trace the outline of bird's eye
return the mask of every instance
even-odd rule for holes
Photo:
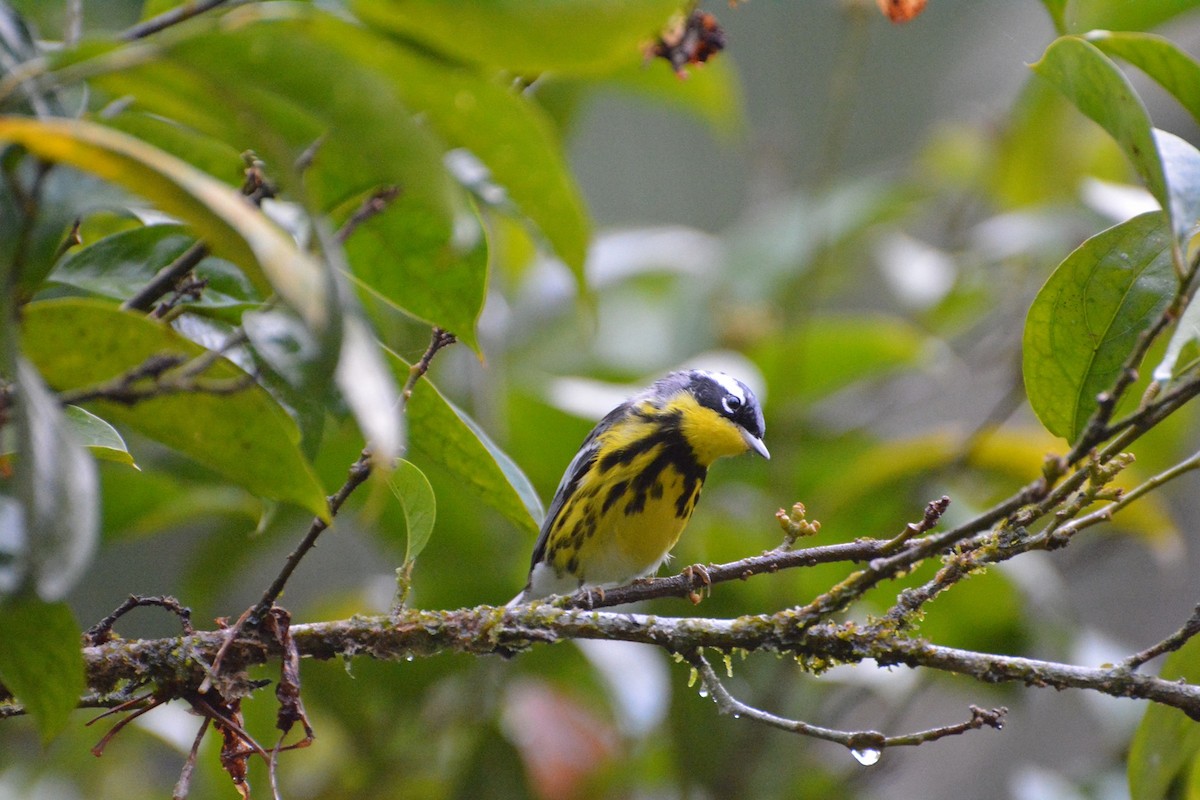
[[[724,397],[722,403],[726,412],[733,414],[742,406],[743,402],[740,398],[731,394]]]

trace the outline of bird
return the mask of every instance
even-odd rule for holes
[[[753,452],[769,460],[770,454],[764,443],[765,425],[762,409],[753,391],[743,382],[725,373],[693,369],[671,372],[611,411],[593,428],[566,469],[541,526],[525,588],[507,605],[511,607],[553,595],[569,594],[582,589],[606,589],[653,575],[669,556],[694,511],[709,468],[718,458]]]

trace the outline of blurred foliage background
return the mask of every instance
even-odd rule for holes
[[[907,26],[891,26],[869,1],[708,3],[727,31],[728,51],[680,79],[662,61],[541,75],[526,91],[556,126],[595,225],[582,281],[519,222],[501,213],[488,216],[489,277],[477,352],[462,346],[439,355],[430,378],[497,442],[546,499],[593,422],[630,391],[679,366],[724,367],[761,391],[773,459],[720,462],[672,563],[728,562],[777,545],[774,510],[800,500],[822,524],[821,543],[895,534],[935,496],[954,498],[947,520],[963,519],[1035,476],[1044,454],[1064,449],[1029,413],[1022,388],[1020,340],[1025,311],[1052,268],[1086,237],[1149,206],[1115,144],[1028,69],[1056,34],[1043,4],[938,2]],[[822,725],[902,731],[965,719],[966,704],[1010,706],[1006,727],[887,754],[869,770],[836,747],[722,717],[688,685],[688,671],[657,651],[635,648],[605,667],[588,662],[574,646],[539,647],[510,661],[447,656],[404,663],[305,663],[305,699],[319,739],[281,761],[286,798],[624,797],[1123,798],[1125,750],[1143,707],[1131,702],[856,667],[811,677],[790,661],[761,657],[733,663],[730,685],[746,702]],[[1062,553],[1029,555],[960,584],[931,605],[921,633],[940,644],[1090,664],[1116,659],[1173,631],[1194,603],[1196,494],[1185,490],[1144,502]],[[176,595],[200,621],[237,614],[257,597],[308,523],[308,511],[264,503],[183,458],[127,433],[140,470],[102,461],[103,543],[96,562],[69,599],[85,627],[132,593]],[[196,724],[181,708],[147,714],[95,760],[88,751],[101,732],[75,724],[43,752],[26,721],[0,724],[0,798],[162,797],[176,777]],[[412,605],[436,609],[506,602],[522,585],[534,536],[480,503],[422,451],[422,432],[414,428],[411,460],[427,472],[439,502],[436,529],[415,568]],[[380,483],[362,489],[293,579],[283,600],[298,622],[387,610],[405,545],[403,512]],[[1080,0],[1064,5],[1068,29],[1158,30],[1188,51],[1200,44],[1200,18],[1184,0]],[[805,602],[846,575],[846,565],[830,565],[721,586],[695,611],[712,617],[766,611]],[[327,491],[340,485],[363,443],[357,426],[345,415],[328,417],[314,466]],[[362,299],[385,343],[410,362],[424,351],[429,329],[367,292]],[[1138,470],[1145,476],[1194,449],[1194,413],[1184,412],[1138,447]],[[86,33],[118,32],[171,2],[83,2]],[[1150,84],[1131,74],[1157,125],[1196,142],[1196,123]],[[469,158],[453,170],[484,208],[508,199]],[[16,3],[45,39],[59,39],[65,3]],[[191,797],[232,796],[209,742]],[[175,634],[174,620],[142,610],[119,626],[127,637]],[[275,709],[268,699],[246,705],[251,730],[270,731]],[[887,608],[899,587],[887,584],[853,614]],[[689,615],[692,607],[665,599],[650,606],[656,614]],[[339,74],[331,70],[313,90],[337,97]],[[505,25],[506,3],[480,10]],[[929,579],[931,565],[903,583]]]

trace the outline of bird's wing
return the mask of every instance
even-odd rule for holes
[[[544,559],[550,532],[556,519],[561,512],[566,502],[574,493],[584,475],[589,471],[596,460],[600,449],[599,435],[628,413],[632,403],[625,403],[612,410],[591,431],[566,469],[545,516],[531,559],[531,569]]]

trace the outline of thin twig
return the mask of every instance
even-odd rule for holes
[[[902,531],[897,536],[885,543],[883,550],[885,554],[893,552],[915,536],[919,536],[933,529],[938,523],[951,503],[950,497],[943,495],[942,497],[927,504],[923,518],[919,523],[908,523]]]
[[[156,301],[176,286],[182,278],[192,271],[209,253],[207,245],[200,240],[193,244],[172,262],[162,269],[143,287],[134,295],[123,302],[120,306],[122,310],[149,311]]]
[[[251,613],[250,621],[256,624],[278,598],[287,582],[299,563],[316,542],[321,533],[329,527],[329,523],[317,516],[313,521],[306,535],[287,558],[281,571],[267,588]],[[440,350],[454,342],[455,337],[439,328],[434,327],[430,344],[421,358],[410,370],[401,398],[402,408],[407,402],[417,381],[426,373],[433,359]],[[371,455],[369,450],[364,449],[357,460],[351,465],[347,479],[339,490],[328,498],[331,518],[337,514],[346,500],[367,478],[371,471]]]
[[[85,632],[84,637],[86,643],[90,645],[99,644],[110,639],[113,625],[123,616],[134,608],[146,606],[155,606],[163,608],[178,616],[184,635],[190,635],[196,633],[190,618],[191,613],[190,609],[181,605],[176,598],[168,596],[148,596],[130,595],[120,606]]]
[[[1200,633],[1200,604],[1194,608],[1192,615],[1181,628],[1160,642],[1129,657],[1120,663],[1119,668],[1126,671],[1134,671],[1155,657],[1178,650],[1192,638]]]
[[[719,565],[705,565],[703,573],[692,568],[686,568],[674,576],[647,580],[605,590],[603,598],[593,592],[590,602],[582,593],[571,596],[565,606],[579,608],[603,608],[652,599],[668,597],[688,597],[691,593],[715,584],[736,580],[746,580],[756,575],[774,573],[782,570],[838,562],[867,562],[887,554],[888,541],[876,539],[860,539],[852,542],[789,550],[774,550],[758,555]]]
[[[396,186],[385,186],[373,192],[345,222],[336,233],[336,240],[341,244],[345,244],[352,234],[365,222],[383,212],[400,195],[400,188]]]
[[[198,731],[173,791],[172,800],[184,800],[190,792],[191,782],[197,760],[199,748],[211,723],[211,719],[205,716]]]
[[[1183,475],[1200,468],[1200,451],[1196,454],[1152,477],[1130,490],[1122,492],[1120,497],[1111,503],[1096,511],[1056,527],[1053,533],[1062,536],[1069,536],[1083,529],[1108,520],[1118,511],[1148,493]]]
[[[152,18],[139,23],[122,32],[118,38],[124,41],[135,41],[161,31],[206,12],[223,4],[228,0],[196,0],[192,2],[184,3]]]
[[[201,686],[201,691],[210,686],[215,675],[219,674],[225,655],[247,625],[257,627],[282,593],[287,582],[303,558],[315,545],[318,538],[332,523],[320,517],[314,517],[309,529],[293,551],[286,558],[283,566],[256,604],[245,611],[233,625],[223,631],[225,641],[213,660],[210,672]],[[347,499],[370,476],[372,459],[370,449],[364,448],[357,460],[350,466],[347,479],[335,493],[327,498],[330,520],[336,516]],[[402,413],[417,381],[426,373],[433,359],[440,350],[456,341],[455,335],[434,326],[429,345],[420,360],[411,369],[400,398]]]
[[[779,729],[840,744],[855,752],[866,764],[872,750],[876,759],[882,749],[901,746],[917,746],[953,735],[958,735],[987,726],[998,730],[1002,728],[1007,708],[1003,707],[987,710],[971,705],[972,717],[966,721],[936,728],[894,736],[887,736],[877,731],[843,731],[815,725],[796,719],[784,718],[740,701],[728,691],[700,649],[684,657],[696,670],[706,694],[710,693],[720,712],[738,718],[743,717]]]
[[[140,365],[102,384],[59,393],[59,400],[64,405],[75,405],[96,400],[104,400],[130,405],[161,396],[183,393],[226,395],[240,393],[256,383],[253,375],[245,373],[227,378],[211,378],[201,379],[200,375],[221,357],[221,350],[210,350],[188,361],[183,356],[169,353],[153,355]],[[226,343],[226,349],[237,342],[236,335]]]

